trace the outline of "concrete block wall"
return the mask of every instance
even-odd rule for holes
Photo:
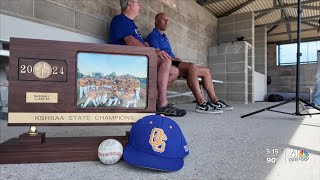
[[[108,6],[106,6],[107,2],[101,1],[72,0],[1,0],[0,3],[1,13],[8,15],[51,26],[83,34],[94,37],[100,39],[106,39],[106,20],[109,15],[108,12]]]
[[[247,42],[243,41],[239,41],[232,43],[224,43],[218,46],[212,47],[209,50],[209,68],[211,69],[213,78],[216,79],[222,80],[225,82],[222,84],[215,84],[215,88],[217,96],[221,99],[224,99],[228,101],[241,102],[247,104],[249,98],[248,87],[248,52],[251,47]]]
[[[0,0],[0,14],[4,14],[51,26],[83,34],[108,41],[109,28],[112,17],[120,13],[119,0]],[[170,23],[167,34],[172,43],[173,49],[177,56],[187,61],[196,63],[200,65],[207,65],[208,46],[209,47],[217,44],[217,19],[205,9],[193,1],[177,0],[177,10],[170,7],[159,0],[140,0],[142,7],[141,15],[136,19],[136,23],[145,38],[151,32],[154,27],[154,18],[157,13],[164,12],[168,14],[170,19]]]
[[[258,28],[255,28],[255,71],[256,71],[262,74],[267,75],[267,31],[266,27],[262,27]]]
[[[255,30],[254,26],[255,24],[254,17],[254,13],[252,12],[247,12],[249,13],[244,13],[222,17],[218,19],[218,45],[222,44],[223,43],[227,43],[237,41],[237,38],[242,37],[242,36],[246,38],[246,41],[254,47],[255,47]],[[255,64],[254,63],[254,58],[255,52],[253,48],[249,53],[249,66],[250,66],[254,69]]]
[[[268,94],[273,93],[295,93],[296,91],[296,67],[295,65],[285,66],[276,66],[276,59],[277,61],[276,50],[277,46],[275,44],[271,44],[267,46],[268,56],[267,54],[268,60],[268,65],[267,69],[268,73],[271,77],[271,81],[272,81],[270,85],[268,85]],[[301,93],[305,93],[309,94],[308,86],[314,87],[315,83],[315,77],[317,69],[317,64],[304,64],[300,65],[300,91]]]
[[[255,69],[255,49],[254,51],[255,43],[254,12],[248,12],[248,13],[244,13],[222,17],[218,19],[218,45],[222,44],[223,43],[227,43],[237,41],[237,38],[242,36],[246,38],[247,42],[252,45],[253,48],[249,49],[248,54],[248,66],[250,67],[248,70],[248,98],[249,102],[253,102],[254,98],[254,88],[253,86],[254,82],[253,73]]]

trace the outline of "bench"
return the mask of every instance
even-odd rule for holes
[[[170,91],[166,91],[168,92],[166,93],[170,95],[167,95],[167,98],[171,98],[183,96],[188,96],[193,97],[193,93],[191,91],[185,92]],[[198,78],[198,79],[200,86],[201,92],[202,90],[202,78]],[[213,83],[216,83],[223,84],[223,81],[219,80],[212,80]],[[175,80],[182,81],[186,81],[186,79],[184,78],[178,78]],[[203,95],[203,92],[202,93]]]

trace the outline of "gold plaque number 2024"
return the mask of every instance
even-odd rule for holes
[[[42,61],[41,62],[37,62],[33,67],[31,65],[25,66],[27,65],[21,65],[20,68],[20,73],[25,74],[33,73],[37,78],[41,79],[45,79],[49,77],[53,74],[64,74],[64,70],[62,66],[59,70],[57,66],[53,66],[53,68],[49,63]]]

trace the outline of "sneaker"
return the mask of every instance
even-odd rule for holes
[[[221,100],[219,100],[215,103],[208,103],[211,107],[215,106],[220,109],[228,111],[235,109],[233,107],[227,104]]]
[[[182,117],[182,116],[186,115],[187,111],[182,109],[179,109],[173,106],[173,104],[169,103],[166,106],[162,107],[158,107],[158,104],[156,110],[157,111],[156,114],[158,115],[162,114],[166,116]]]
[[[196,105],[196,110],[194,111],[201,113],[211,113],[220,114],[224,112],[220,109],[219,109],[215,106],[208,105],[210,104],[206,102],[201,105],[197,104]]]

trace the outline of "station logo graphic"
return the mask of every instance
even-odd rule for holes
[[[304,150],[300,150],[299,152],[299,150],[291,149],[290,151],[289,149],[288,158],[289,162],[307,161],[309,160],[309,155],[308,151]]]
[[[307,161],[309,159],[309,155],[308,151],[305,150],[301,150],[299,153],[299,159],[302,161]]]
[[[289,152],[288,156],[289,162],[292,162],[299,161],[298,155],[298,151],[297,150],[291,149]]]

